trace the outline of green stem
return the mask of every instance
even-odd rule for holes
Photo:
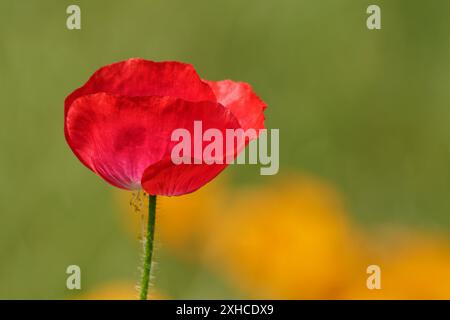
[[[149,195],[149,213],[147,227],[147,231],[144,249],[144,257],[142,275],[141,285],[140,300],[147,300],[148,290],[150,277],[152,258],[154,238],[155,221],[156,211],[156,196]]]

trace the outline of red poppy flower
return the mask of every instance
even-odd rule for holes
[[[81,162],[95,173],[114,186],[130,190],[142,188],[152,195],[180,195],[193,192],[211,180],[225,168],[228,164],[174,164],[170,157],[172,149],[176,142],[171,141],[171,134],[176,129],[183,128],[193,133],[194,121],[202,121],[203,130],[214,127],[224,133],[226,129],[263,129],[265,103],[257,97],[248,84],[229,80],[214,82],[201,80],[192,65],[176,62],[154,62],[141,59],[131,59],[103,67],[94,73],[84,85],[70,94],[65,101],[65,137],[72,150]]]

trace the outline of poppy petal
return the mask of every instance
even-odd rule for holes
[[[127,97],[112,95],[104,93],[98,93],[81,97],[74,101],[65,119],[65,129],[67,142],[80,161],[97,174],[113,185],[125,189],[137,189],[141,187],[141,179],[146,168],[170,156],[172,148],[177,142],[171,141],[171,135],[175,129],[185,128],[194,136],[194,121],[201,120],[204,129],[217,128],[224,132],[226,128],[239,128],[239,123],[232,113],[217,103],[208,101],[192,102],[170,97]]]
[[[208,81],[204,81],[209,84],[216,96],[218,102],[222,104],[232,112],[238,120],[242,128],[246,130],[252,128],[257,130],[264,129],[264,111],[267,106],[254,92],[251,86],[244,82],[236,82],[229,80],[217,81],[219,82]]]
[[[215,96],[210,87],[201,80],[193,66],[185,63],[171,61],[165,62],[155,62],[138,58],[134,58],[105,66],[96,71],[82,87],[76,90],[67,97],[65,103],[65,114],[73,102],[78,98],[85,95],[102,92],[116,95],[131,96],[167,96],[179,98],[190,101],[216,101]]]
[[[227,167],[227,164],[184,164],[174,165],[171,159],[166,158],[148,167],[145,171],[141,183],[144,190],[151,195],[177,196],[192,193],[212,180]]]

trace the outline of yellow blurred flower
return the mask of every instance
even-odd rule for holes
[[[282,299],[337,298],[357,270],[363,268],[359,254],[358,236],[352,230],[345,216],[345,211],[339,195],[332,187],[311,177],[298,177],[292,176],[286,180],[268,186],[237,194],[227,208],[228,214],[223,216],[223,222],[217,225],[211,250],[211,259],[222,272],[232,278],[235,283],[252,297]]]
[[[286,177],[276,177],[270,185],[247,188],[227,188],[223,176],[194,193],[180,197],[159,197],[157,206],[156,239],[159,244],[181,257],[198,264],[204,264],[215,270],[217,274],[228,279],[230,284],[250,298],[297,299],[450,299],[450,251],[450,242],[435,236],[429,237],[405,233],[397,229],[379,234],[370,233],[354,226],[350,221],[340,195],[333,187],[314,177],[293,175]],[[140,234],[141,218],[128,204],[130,192],[118,191],[118,200],[122,207],[122,218],[136,237]],[[90,295],[96,297],[136,297],[133,285],[127,284],[107,287]],[[366,285],[368,275],[365,270],[371,263],[381,267],[381,290],[369,290]],[[143,198],[142,215],[147,216],[147,199]]]
[[[402,244],[392,248],[385,247],[382,261],[380,265],[381,269],[381,290],[368,290],[364,281],[360,281],[349,286],[347,293],[342,297],[352,299],[450,299],[450,244],[447,239],[443,239],[436,235],[430,236],[416,235],[410,236],[406,236],[406,239],[396,240]]]

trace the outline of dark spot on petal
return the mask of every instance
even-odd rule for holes
[[[133,148],[137,148],[143,145],[145,141],[146,135],[146,128],[142,127],[128,127],[122,129],[118,131],[115,141],[115,148],[117,151],[121,151],[125,149]]]

